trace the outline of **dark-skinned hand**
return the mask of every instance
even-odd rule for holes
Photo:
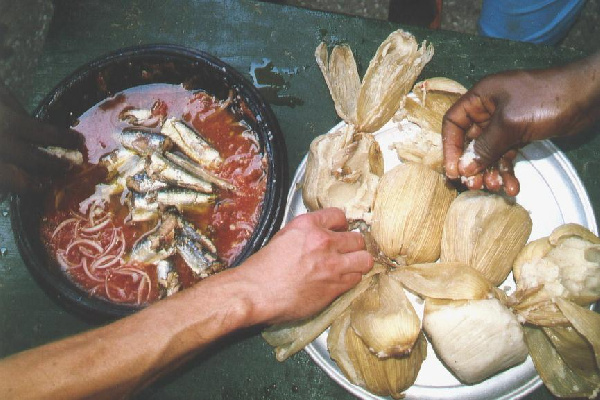
[[[79,149],[83,142],[83,138],[78,132],[68,129],[61,129],[41,122],[28,115],[26,111],[4,85],[0,84],[0,192],[7,192],[22,193],[41,190],[47,186],[53,176],[63,173],[71,166],[68,161],[54,157],[39,149],[40,146],[56,146],[68,149]]]
[[[510,71],[487,76],[475,85],[450,108],[444,118],[442,130],[444,158],[444,164],[447,176],[451,179],[461,178],[469,189],[487,188],[492,191],[504,190],[507,195],[516,196],[520,189],[519,181],[514,174],[513,165],[518,149],[533,141],[554,137],[572,135],[590,126],[600,118],[600,52],[590,57],[562,67],[542,70]]]

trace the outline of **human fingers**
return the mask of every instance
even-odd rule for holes
[[[503,182],[504,188],[505,193],[510,196],[515,196],[519,193],[520,189],[520,184],[514,173],[514,166],[513,162],[516,155],[516,151],[514,151],[515,156],[512,156],[508,153],[499,160],[499,166],[498,168]]]
[[[498,169],[492,166],[493,167],[488,167],[485,171],[483,175],[484,185],[487,189],[493,192],[497,192],[502,189],[503,182]]]
[[[374,260],[371,254],[365,250],[362,250],[349,253],[340,254],[336,265],[338,266],[337,271],[340,276],[355,273],[365,274],[373,268]]]
[[[495,114],[489,124],[482,129],[480,134],[470,143],[469,150],[470,156],[466,156],[461,159],[458,167],[461,175],[468,176],[481,172],[499,160],[501,156],[510,150],[517,144],[512,142],[511,135],[506,134],[504,125],[501,121],[501,117]]]
[[[63,172],[72,166],[68,161],[51,156],[31,145],[17,140],[8,140],[0,149],[0,158],[3,162],[15,165],[32,174],[39,175],[51,175]]]
[[[482,173],[481,173],[466,177],[461,177],[461,181],[467,188],[471,190],[475,190],[482,189],[484,186],[484,177]]]
[[[18,129],[19,139],[41,146],[56,146],[71,149],[76,149],[81,147],[84,142],[84,137],[78,132],[72,129],[62,129],[28,116],[24,116],[14,112],[9,112],[7,117],[11,118],[12,122],[12,130]]]
[[[28,192],[34,192],[42,190],[47,183],[35,178],[20,168],[19,168],[14,165],[0,162],[0,191],[7,191],[20,194]]]
[[[333,237],[335,241],[335,246],[338,252],[343,253],[347,253],[362,250],[366,248],[365,241],[363,235],[357,232],[332,232]]]
[[[348,223],[345,215],[343,211],[338,208],[332,208],[327,208],[315,211],[308,214],[311,219],[319,226],[323,228],[336,231],[344,231],[348,229]]]
[[[459,168],[459,163],[464,152],[466,137],[474,138],[480,131],[479,125],[486,123],[490,118],[495,108],[491,102],[481,98],[476,93],[469,91],[456,102],[446,113],[443,119],[442,126],[442,130],[444,161],[447,176],[452,179],[458,178],[461,174]]]

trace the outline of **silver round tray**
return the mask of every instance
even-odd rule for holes
[[[565,155],[551,141],[538,141],[521,149],[516,160],[515,172],[521,183],[521,192],[516,198],[517,202],[530,212],[534,224],[529,241],[550,235],[553,229],[564,223],[579,223],[598,235],[595,216],[587,193],[574,168]],[[521,364],[504,371],[478,384],[472,385],[465,385],[459,382],[445,367],[436,356],[430,343],[428,344],[427,355],[415,382],[405,393],[407,400],[444,399],[515,399],[524,397],[542,384],[530,358]],[[329,356],[327,348],[327,330],[304,349],[318,365],[335,381],[354,395],[363,399],[383,399],[349,382],[333,360]],[[288,196],[286,210],[282,225],[287,223],[296,216],[307,212],[301,193],[301,183],[305,173],[306,155],[296,170]],[[384,163],[386,171],[399,163],[394,151],[389,150],[393,132],[384,128],[375,135],[384,155]],[[501,287],[509,291],[515,288],[512,274]],[[339,128],[340,124],[331,130]]]

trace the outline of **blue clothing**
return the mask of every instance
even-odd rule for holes
[[[480,34],[484,36],[553,45],[560,41],[568,32],[584,5],[586,0],[483,0],[482,9],[478,25]]]

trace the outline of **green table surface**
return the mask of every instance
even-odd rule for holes
[[[83,2],[67,2],[58,8],[34,79],[35,91],[27,103],[30,110],[61,80],[79,66],[103,54],[123,47],[153,43],[169,43],[183,45],[209,52],[230,64],[260,87],[269,100],[284,132],[291,176],[307,150],[312,139],[337,123],[338,119],[324,81],[314,60],[314,48],[323,40],[331,44],[346,42],[353,48],[361,75],[378,46],[398,25],[382,21],[312,11],[291,7],[251,1],[182,0],[176,1],[152,1],[91,0]],[[272,350],[262,339],[257,331],[246,331],[219,343],[213,350],[158,381],[139,395],[140,399],[343,399],[354,397],[331,379],[303,351],[283,363],[276,362]],[[32,279],[17,250],[10,225],[9,201],[5,199],[0,205],[0,356],[5,356],[92,328],[94,325],[71,314],[52,301]],[[469,86],[487,74],[507,69],[548,67],[584,56],[575,50],[488,39],[444,31],[434,31],[413,27],[402,27],[414,33],[417,39],[433,42],[436,53],[421,77],[446,76]],[[600,214],[600,136],[592,132],[573,142],[557,143],[573,163],[588,191],[596,216]],[[542,386],[526,398],[545,399],[553,397]]]

